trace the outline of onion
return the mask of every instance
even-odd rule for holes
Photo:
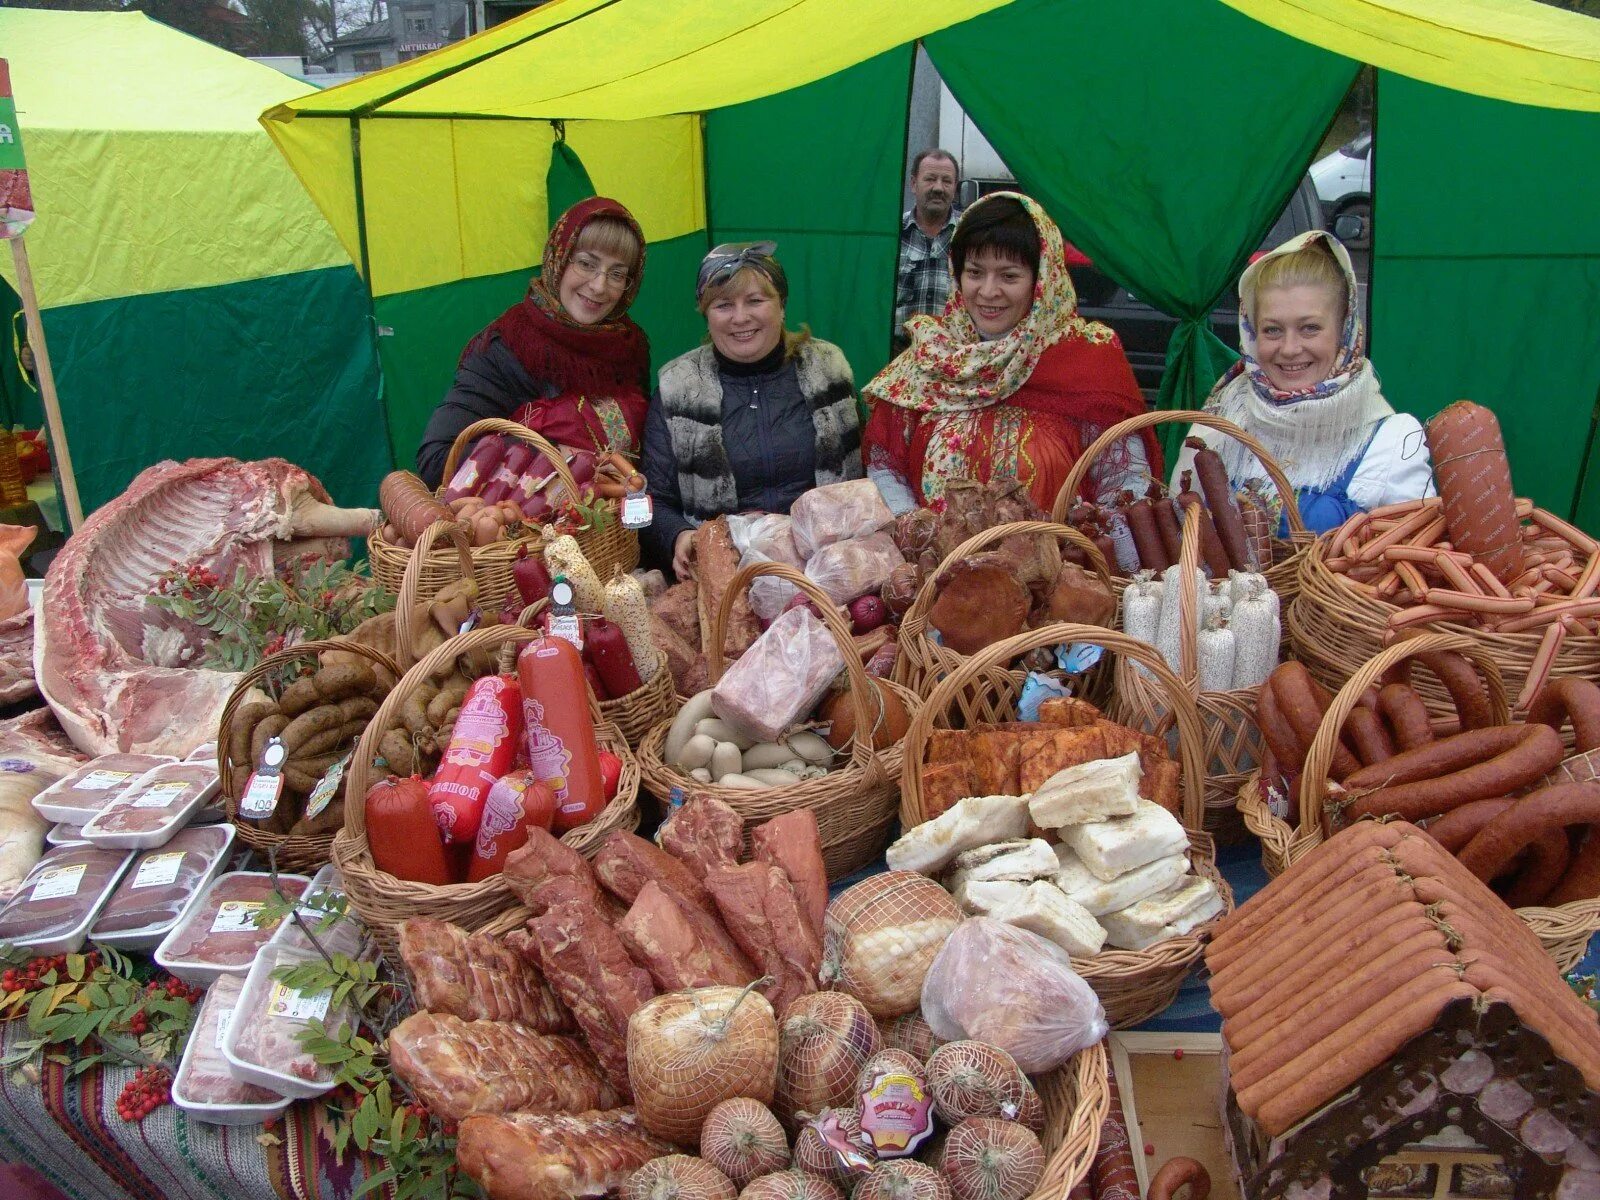
[[[627,1048],[629,1080],[641,1122],[652,1134],[680,1145],[697,1146],[705,1117],[720,1101],[743,1096],[769,1103],[775,1088],[778,1044],[776,1023],[770,1004],[751,985],[747,988],[709,987],[656,996],[634,1012],[628,1023]]]
[[[889,1018],[912,1012],[919,1006],[923,981],[941,946],[961,920],[961,912],[950,894],[932,880],[913,871],[891,871],[873,876],[845,890],[826,909],[821,982],[834,983],[861,1001],[874,1017]]]
[[[756,1178],[740,1194],[739,1200],[844,1200],[842,1192],[829,1180],[797,1170],[786,1170]]]
[[[934,1051],[946,1043],[934,1033],[920,1011],[915,1011],[887,1020],[880,1020],[879,1025],[885,1049],[897,1049],[905,1051],[924,1064]]]
[[[816,1114],[827,1108],[849,1105],[855,1098],[855,1083],[863,1065],[881,1049],[881,1036],[870,1014],[858,1000],[842,992],[819,992],[799,997],[785,1009],[779,1031],[778,1080],[774,1108],[780,1118],[792,1128],[801,1119],[798,1114]]]
[[[793,1165],[800,1170],[835,1182],[848,1190],[855,1181],[869,1173],[876,1164],[876,1154],[866,1142],[861,1132],[859,1108],[826,1109],[804,1122],[795,1138],[793,1150]],[[835,1122],[839,1125],[840,1132],[848,1143],[848,1151],[843,1152],[824,1135],[824,1127]],[[843,1154],[852,1152],[854,1157],[848,1162]]]
[[[888,609],[884,602],[878,595],[868,594],[851,601],[847,607],[852,621],[852,632],[857,635],[862,635],[883,625],[888,619]]]
[[[859,1184],[853,1194],[853,1200],[952,1200],[952,1192],[946,1181],[934,1170],[913,1160],[898,1160],[879,1164],[868,1177]]]
[[[858,1074],[855,1086],[855,1093],[858,1098],[870,1088],[874,1079],[881,1074],[891,1073],[908,1075],[916,1079],[922,1087],[926,1085],[924,1064],[914,1056],[902,1050],[889,1048],[881,1050],[870,1058],[862,1067]]]
[[[766,1106],[753,1099],[742,1097],[721,1102],[712,1109],[703,1123],[700,1141],[700,1156],[725,1173],[736,1186],[743,1187],[758,1177],[787,1168],[791,1162],[787,1138],[778,1120]]]
[[[1002,1119],[980,1117],[963,1121],[950,1131],[944,1146],[941,1169],[956,1200],[1023,1200],[1033,1193],[1043,1175],[1045,1156],[1037,1136],[1020,1124]]]
[[[1043,1129],[1043,1105],[1037,1093],[1011,1055],[1004,1050],[982,1042],[967,1040],[949,1043],[936,1051],[927,1062],[928,1082],[933,1093],[937,1114],[950,1125],[975,1117],[996,1117],[1018,1121],[1036,1131]]]
[[[636,1171],[624,1182],[621,1193],[622,1200],[736,1200],[737,1190],[725,1174],[701,1159],[686,1155],[676,1154],[654,1159]]]

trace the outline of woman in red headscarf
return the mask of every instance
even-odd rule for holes
[[[559,446],[637,456],[648,400],[649,346],[645,332],[625,314],[639,291],[644,261],[644,238],[638,223],[620,202],[595,196],[566,210],[546,240],[540,274],[532,280],[527,295],[469,341],[461,356],[452,389],[432,415],[417,454],[418,473],[431,486],[439,485],[448,451],[460,432],[475,421],[491,417],[515,419]]]

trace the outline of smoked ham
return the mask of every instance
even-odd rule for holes
[[[492,1200],[566,1200],[617,1193],[628,1176],[652,1159],[675,1152],[671,1146],[645,1132],[632,1108],[569,1114],[519,1113],[471,1116],[461,1123],[456,1156],[463,1171],[487,1191]]]
[[[399,924],[399,953],[411,977],[418,1006],[436,1014],[448,1014],[461,1019],[517,1023],[540,1035],[573,1032],[573,1020],[534,966],[495,936],[470,934],[451,923],[427,917],[411,917]]]

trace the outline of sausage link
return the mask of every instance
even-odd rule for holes
[[[1279,665],[1270,677],[1275,687],[1278,708],[1293,729],[1297,740],[1309,750],[1329,704],[1323,698],[1326,694],[1311,676],[1302,662],[1292,661]],[[1329,769],[1330,779],[1342,780],[1362,766],[1341,739],[1336,741]]]
[[[1391,814],[1411,821],[1442,813],[1470,800],[1502,795],[1536,783],[1561,760],[1563,749],[1560,737],[1543,725],[1514,727],[1518,734],[1515,744],[1499,753],[1447,774],[1383,788],[1361,797],[1343,814],[1346,821]],[[1488,744],[1482,736],[1495,730],[1475,730],[1445,740],[1477,739],[1477,744]],[[1374,769],[1381,772],[1400,760],[1401,755]]]
[[[1256,707],[1256,719],[1269,748],[1281,769],[1288,773],[1298,774],[1303,767],[1306,748],[1296,737],[1294,727],[1282,713],[1278,703],[1272,677],[1270,675],[1258,692]]]
[[[1375,712],[1363,707],[1355,707],[1346,719],[1345,730],[1362,764],[1369,766],[1386,761],[1396,753],[1396,748],[1382,720]]]
[[[1379,709],[1393,731],[1394,739],[1400,751],[1409,751],[1431,744],[1434,739],[1430,716],[1421,697],[1408,683],[1390,683],[1379,692]]]
[[[1416,660],[1433,672],[1449,693],[1460,720],[1460,729],[1467,730],[1483,728],[1492,724],[1491,708],[1486,688],[1473,663],[1463,655],[1453,651],[1434,651],[1417,655]]]
[[[1553,907],[1577,901],[1600,898],[1600,825],[1591,825],[1585,832],[1582,843],[1572,858],[1570,864],[1552,892],[1544,900],[1545,904]]]
[[[1211,1181],[1207,1169],[1195,1159],[1181,1156],[1168,1160],[1156,1173],[1147,1192],[1147,1200],[1172,1200],[1185,1186],[1189,1188],[1187,1200],[1207,1200],[1211,1189]]]
[[[1429,822],[1425,831],[1453,855],[1464,848],[1488,822],[1516,802],[1510,797],[1498,797],[1467,802]]]
[[[1577,752],[1584,753],[1600,747],[1600,687],[1588,680],[1574,677],[1562,677],[1549,681],[1535,698],[1528,711],[1527,722],[1547,725],[1559,733],[1568,720],[1572,723]]]
[[[1129,529],[1134,541],[1140,567],[1161,572],[1174,561],[1167,556],[1162,540],[1156,527],[1154,505],[1147,498],[1128,505],[1125,510]]]
[[[1199,506],[1199,527],[1201,559],[1213,579],[1226,580],[1231,564],[1220,540],[1212,515],[1207,511],[1200,494],[1186,490],[1176,498],[1180,509],[1186,512],[1190,506]]]
[[[1529,907],[1542,903],[1564,876],[1571,858],[1570,844],[1564,827],[1548,831],[1529,845],[1526,862],[1515,870],[1501,894],[1511,908]]]
[[[1234,498],[1226,466],[1216,451],[1202,443],[1194,458],[1195,470],[1208,507],[1212,514],[1221,544],[1232,566],[1240,570],[1249,570],[1249,554],[1242,516]]]
[[[1168,559],[1169,564],[1177,564],[1181,549],[1181,528],[1178,516],[1169,498],[1157,495],[1149,497],[1155,524],[1164,552]]]
[[[1577,824],[1600,824],[1600,784],[1562,784],[1545,788],[1522,799],[1512,808],[1490,821],[1459,855],[1461,863],[1481,880],[1492,880],[1525,847],[1550,830]],[[1560,739],[1549,733],[1558,745]],[[1547,731],[1547,727],[1533,726]]]
[[[1455,734],[1397,754],[1385,763],[1355,772],[1345,783],[1349,790],[1358,791],[1428,780],[1461,770],[1499,754],[1520,744],[1528,737],[1527,726],[1505,725],[1488,729]]]

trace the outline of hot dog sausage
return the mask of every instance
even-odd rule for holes
[[[1458,857],[1463,865],[1481,880],[1492,880],[1526,846],[1552,829],[1562,829],[1569,825],[1600,823],[1600,784],[1563,784],[1545,788],[1522,799],[1514,806],[1489,822]],[[1533,726],[1539,729],[1549,732],[1546,726]]]
[[[1147,1200],[1171,1200],[1185,1187],[1189,1188],[1187,1200],[1206,1200],[1210,1193],[1211,1185],[1209,1174],[1205,1167],[1195,1159],[1181,1156],[1168,1160],[1157,1172],[1147,1193]]]
[[[1346,810],[1345,820],[1394,815],[1411,821],[1445,812],[1469,800],[1513,792],[1539,780],[1560,761],[1563,751],[1559,736],[1545,726],[1496,727],[1496,729],[1470,731],[1445,740],[1483,739],[1466,743],[1467,746],[1490,744],[1485,736],[1507,727],[1517,732],[1511,746],[1491,757],[1436,777],[1385,787],[1361,797]],[[1398,756],[1371,770],[1379,773],[1393,767],[1403,756]],[[1443,744],[1442,741],[1415,753],[1425,754]]]
[[[1550,681],[1539,693],[1528,710],[1527,721],[1548,725],[1559,733],[1568,720],[1572,723],[1577,752],[1583,753],[1600,747],[1600,687],[1588,680],[1574,677],[1562,677]]]

